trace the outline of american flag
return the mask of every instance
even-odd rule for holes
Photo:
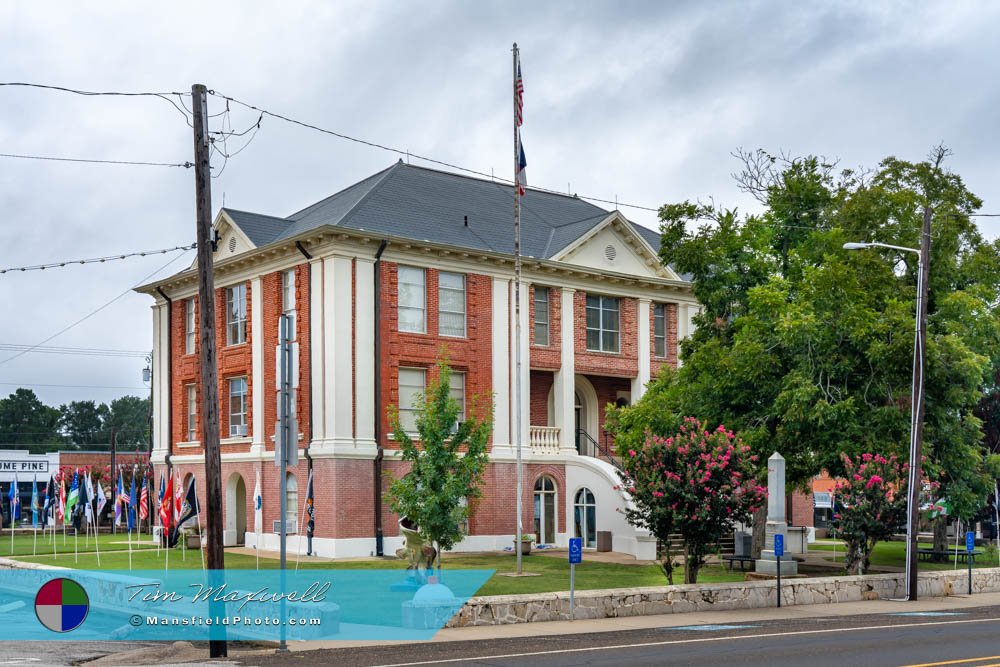
[[[146,520],[149,514],[149,497],[147,483],[144,479],[142,486],[139,503],[139,516],[140,520]]]
[[[123,471],[119,469],[118,482],[118,487],[117,502],[119,502],[126,506],[130,504],[130,497],[128,493],[125,489],[123,478]]]
[[[514,89],[515,95],[515,104],[516,124],[519,128],[523,122],[523,100],[524,88],[519,57],[518,55]]]

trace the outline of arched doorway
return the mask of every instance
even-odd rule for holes
[[[246,508],[246,485],[240,473],[233,473],[228,479],[226,486],[226,494],[225,513],[226,523],[224,533],[224,546],[231,546],[244,544],[247,527]]]
[[[534,487],[534,530],[537,543],[542,544],[554,544],[556,531],[556,486],[551,477],[544,475],[536,480]]]
[[[596,548],[596,503],[594,495],[589,488],[583,487],[576,492],[574,503],[574,535],[583,539],[583,546],[589,548]]]
[[[597,393],[592,383],[583,375],[576,375],[574,400],[575,414],[575,440],[578,453],[592,456],[596,455],[590,443],[597,440],[599,428],[599,410]]]

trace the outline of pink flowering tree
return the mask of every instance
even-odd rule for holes
[[[841,455],[845,471],[843,479],[838,482],[835,490],[838,512],[834,514],[832,527],[846,543],[845,565],[848,574],[858,574],[868,571],[871,554],[877,541],[891,538],[897,526],[905,520],[906,504],[906,485],[908,465],[899,463],[895,456],[886,457],[880,454],[865,453],[853,458],[845,454]]]
[[[710,432],[694,417],[684,419],[675,435],[666,438],[650,435],[639,449],[629,449],[623,456],[622,484],[635,505],[623,511],[632,525],[648,529],[668,549],[663,566],[669,582],[673,584],[673,562],[669,547],[671,534],[679,534],[684,538],[685,583],[696,583],[699,569],[725,533],[732,530],[736,522],[748,520],[754,511],[766,502],[766,489],[756,482],[757,459],[735,434],[722,426]]]

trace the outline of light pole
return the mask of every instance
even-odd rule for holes
[[[915,336],[911,398],[910,458],[909,462],[905,583],[907,601],[917,601],[917,553],[919,486],[921,482],[921,456],[924,404],[924,368],[927,306],[927,276],[925,272],[929,269],[930,209],[924,208],[924,228],[919,249],[874,242],[866,243],[845,243],[842,248],[849,250],[872,248],[885,248],[905,252],[912,252],[918,254],[917,295],[915,322]]]

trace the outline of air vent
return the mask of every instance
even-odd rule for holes
[[[237,245],[237,241],[235,237],[235,236],[230,238],[228,244],[229,252],[231,253],[235,252]]]
[[[608,261],[614,261],[617,253],[616,248],[612,245],[607,245],[604,252],[606,257]]]
[[[297,534],[297,519],[286,519],[286,534]],[[280,533],[281,525],[280,520],[272,520],[272,533]]]

